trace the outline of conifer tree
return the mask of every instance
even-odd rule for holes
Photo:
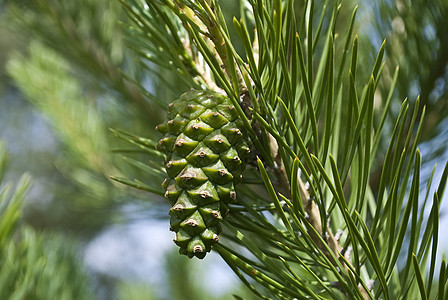
[[[231,16],[226,18],[218,1],[176,1],[146,1],[144,6],[136,1],[122,1],[134,23],[128,29],[141,57],[161,66],[175,69],[179,77],[195,90],[210,90],[228,97],[242,122],[237,132],[245,132],[250,141],[252,155],[247,172],[242,174],[242,184],[237,188],[236,201],[229,205],[229,212],[223,223],[223,238],[211,246],[255,294],[263,298],[367,299],[401,297],[420,294],[423,299],[431,295],[434,278],[438,228],[438,213],[447,175],[446,169],[438,190],[431,198],[427,194],[423,203],[432,207],[423,236],[418,236],[425,219],[419,208],[421,155],[417,147],[422,123],[415,124],[420,101],[410,108],[407,100],[403,102],[392,136],[384,136],[383,130],[396,79],[389,86],[390,93],[380,108],[374,107],[375,93],[382,70],[385,42],[381,47],[369,77],[357,76],[358,37],[353,34],[356,7],[349,22],[339,27],[340,3],[315,7],[315,1],[241,1],[241,19]],[[207,140],[216,139],[217,134],[207,121],[212,114],[221,115],[220,109],[206,104],[208,100],[196,92],[177,100],[162,133],[172,133],[159,141],[167,157],[164,165],[170,179],[165,185],[167,198],[172,204],[171,223],[177,233],[175,241],[181,248],[181,253],[202,258],[209,247],[196,240],[196,234],[210,230],[215,223],[208,224],[208,195],[213,195],[220,186],[215,179],[228,173],[225,167],[214,163],[222,157],[221,151],[209,150]],[[385,139],[389,140],[378,190],[371,190],[369,180],[372,165],[379,160],[378,145]],[[441,264],[438,297],[444,294],[445,262]],[[415,127],[418,133],[413,137],[409,129]],[[397,263],[400,253],[404,257],[402,265]],[[236,30],[236,36],[229,33],[230,25]],[[238,52],[236,41],[243,47]],[[135,143],[139,138],[127,137]],[[229,144],[236,151],[237,144]],[[261,291],[254,283],[266,289]]]
[[[147,192],[137,197],[152,197],[157,204],[164,196],[170,204],[170,225],[181,254],[204,259],[209,251],[216,251],[255,296],[264,299],[384,299],[402,298],[444,299],[447,289],[447,261],[437,262],[440,207],[448,174],[446,165],[439,183],[421,180],[421,155],[417,145],[421,139],[426,108],[418,100],[396,99],[394,90],[399,77],[398,66],[387,66],[384,80],[386,41],[376,50],[376,58],[366,65],[373,47],[357,36],[357,8],[351,1],[285,0],[243,0],[232,2],[213,0],[121,0],[121,9],[113,4],[114,20],[122,20],[121,27],[112,27],[125,33],[116,37],[102,27],[95,30],[78,25],[88,21],[71,4],[54,0],[38,0],[30,7],[49,16],[51,26],[38,26],[40,19],[17,17],[19,25],[42,39],[32,45],[28,62],[18,56],[9,63],[9,71],[26,95],[50,117],[73,157],[84,158],[77,165],[83,172],[74,173],[72,167],[65,169],[81,188],[95,195],[101,208],[117,205],[130,190],[110,189],[106,177]],[[69,106],[50,89],[35,89],[26,82],[39,80],[39,75],[27,72],[29,66],[39,68],[46,59],[59,73],[50,77],[57,84],[64,75],[64,94],[74,98],[67,102],[74,110],[87,112],[67,119],[62,116]],[[110,104],[120,109],[108,110],[106,105],[91,106],[92,102],[75,101],[86,96],[75,82],[99,82],[94,92],[117,96]],[[113,134],[135,146],[122,152],[132,167],[127,167],[105,150],[118,142],[104,136],[106,127],[112,127]],[[86,16],[108,18],[99,11],[107,1],[82,0]],[[402,100],[395,118],[391,116],[391,106]],[[127,131],[131,119],[137,123],[132,132]],[[76,120],[84,120],[86,127],[77,126]],[[76,61],[72,71],[70,60]],[[148,84],[148,77],[157,89]],[[159,118],[166,112],[167,119]],[[47,52],[55,59],[48,59]]]

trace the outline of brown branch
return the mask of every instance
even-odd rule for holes
[[[343,255],[345,259],[352,267],[349,251],[344,251],[344,250],[339,241],[340,234],[334,235],[330,227],[326,225],[326,231],[324,234],[322,228],[322,223],[319,209],[315,202],[311,200],[309,189],[308,189],[299,176],[298,177],[298,181],[299,191],[304,209],[307,215],[307,220],[317,233],[322,233],[322,236],[336,257]],[[291,196],[290,185],[284,164],[281,156],[278,150],[278,146],[277,142],[271,134],[268,135],[271,152],[275,154],[274,159],[275,163],[274,170],[276,176],[278,180],[280,192],[290,198]],[[314,242],[334,265],[336,265],[332,255],[328,252],[326,247],[322,244],[321,239],[314,231],[309,231],[308,233]],[[370,299],[369,295],[362,285],[358,286],[364,299]],[[349,273],[351,272],[348,267],[342,259],[340,259],[340,263],[344,266],[345,272]]]

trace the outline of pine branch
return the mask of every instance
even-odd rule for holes
[[[272,293],[275,288],[281,289],[277,297],[302,297],[306,295],[317,298],[326,293],[334,298],[337,290],[354,299],[367,299],[382,296],[389,300],[396,293],[404,295],[417,286],[424,292],[422,277],[417,276],[418,282],[409,277],[400,283],[389,281],[392,276],[397,276],[397,258],[412,214],[411,232],[417,232],[424,219],[416,215],[418,199],[413,189],[418,186],[420,160],[416,145],[418,137],[412,141],[404,126],[408,111],[405,102],[384,161],[395,171],[383,170],[378,195],[374,195],[368,180],[383,133],[384,124],[396,79],[392,83],[379,126],[373,121],[378,113],[374,106],[374,97],[383,68],[384,42],[367,81],[359,90],[358,56],[362,55],[357,38],[352,38],[357,7],[352,11],[344,30],[337,34],[336,29],[344,9],[337,2],[330,9],[324,8],[315,32],[313,17],[316,9],[314,1],[308,1],[302,8],[302,24],[296,24],[297,12],[292,1],[282,2],[248,1],[250,17],[232,21],[245,53],[245,61],[235,50],[235,39],[231,39],[219,5],[214,1],[175,1],[163,0],[164,5],[184,28],[187,35],[182,44],[208,88],[225,94],[231,99],[253,143],[259,174],[255,172],[255,182],[263,181],[265,190],[261,195],[249,186],[242,186],[239,191],[244,197],[236,207],[231,207],[231,214],[224,223],[230,232],[226,238],[249,251],[256,259],[248,259],[221,241],[215,248],[241,279],[243,271]],[[436,223],[426,231],[417,256],[418,262],[428,256],[428,248],[437,228]],[[317,285],[301,280],[297,270],[292,269],[291,261],[299,265],[299,272],[318,278],[332,278]],[[409,203],[401,211],[407,195],[406,183],[410,181],[413,167],[415,171]],[[417,253],[417,240],[413,238],[409,253]],[[408,257],[404,274],[414,265],[412,257]],[[344,229],[348,235],[333,234],[334,227]],[[406,140],[403,148],[394,143],[398,139]],[[247,29],[255,26],[253,39]],[[319,285],[325,290],[321,295],[316,293]],[[412,127],[416,119],[413,113],[410,123]],[[267,221],[266,213],[273,220]],[[309,290],[307,283],[314,286]],[[281,243],[274,243],[274,237]]]
[[[123,26],[129,34],[128,45],[140,59],[141,68],[174,96],[182,89],[194,89],[170,106],[168,121],[157,128],[165,134],[158,146],[153,137],[145,138],[116,129],[113,134],[133,145],[134,149],[114,149],[127,155],[145,152],[145,162],[127,156],[124,160],[147,177],[143,181],[111,176],[115,181],[162,196],[163,192],[156,185],[172,166],[190,165],[174,182],[183,185],[183,193],[212,197],[218,183],[208,184],[208,190],[194,191],[186,181],[230,174],[221,166],[191,166],[193,159],[222,157],[204,146],[183,161],[172,153],[173,147],[203,145],[202,137],[192,141],[190,129],[200,135],[210,131],[220,135],[218,123],[204,123],[212,115],[219,118],[219,111],[209,116],[207,99],[226,99],[233,112],[223,116],[235,116],[235,135],[247,133],[252,154],[242,182],[236,190],[231,189],[226,195],[238,195],[236,203],[208,209],[215,218],[222,219],[228,207],[229,214],[223,222],[225,229],[218,244],[215,235],[206,236],[215,242],[214,247],[247,287],[262,298],[368,299],[402,297],[415,293],[427,297],[434,295],[430,291],[434,278],[439,209],[447,175],[442,180],[428,219],[419,211],[420,155],[417,146],[422,126],[417,120],[418,105],[410,114],[408,102],[404,102],[390,139],[384,136],[397,75],[392,80],[384,110],[375,107],[375,97],[383,70],[384,42],[368,76],[363,76],[363,65],[357,65],[357,61],[366,61],[365,47],[354,37],[356,8],[348,9],[339,2],[241,0],[241,19],[232,18],[237,36],[231,36],[220,2],[211,0],[190,1],[186,0],[121,0],[131,24]],[[142,77],[118,72],[117,66],[106,60],[104,65],[95,49],[86,47],[74,22],[61,18],[63,34],[80,48],[73,57],[89,64],[85,71],[109,79],[110,87],[131,98],[145,96],[151,101],[165,108],[166,101],[143,89]],[[170,177],[164,184],[166,197],[172,202],[171,216],[193,207],[175,201],[178,190],[170,188]],[[186,254],[203,257],[203,245],[199,243],[189,248],[181,243],[189,238],[177,229],[176,241]],[[84,149],[77,149],[90,162],[116,170],[107,157]],[[370,184],[371,167],[384,160],[378,186]],[[194,227],[203,225],[197,215],[178,219],[172,217],[172,227],[183,221]],[[447,264],[442,264],[441,275],[443,296]],[[230,145],[240,156],[244,142]],[[380,145],[391,142],[383,160]],[[404,266],[398,263],[402,251],[408,251]],[[178,132],[176,122],[182,123],[186,118],[189,125]],[[160,148],[168,154],[162,169]],[[78,131],[72,124],[69,131],[67,140]],[[88,134],[84,143],[96,149]],[[415,140],[408,130],[416,126]],[[345,232],[332,234],[336,227]],[[427,224],[422,237],[417,234]],[[427,194],[423,204],[431,201]],[[26,84],[16,75],[21,86]],[[61,113],[53,113],[55,120]],[[230,175],[239,177],[240,171]],[[409,244],[404,243],[409,233]]]

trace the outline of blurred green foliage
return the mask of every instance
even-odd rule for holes
[[[395,93],[397,99],[409,98],[412,102],[419,96],[422,107],[426,108],[427,115],[422,135],[422,141],[433,139],[441,131],[436,127],[448,116],[448,36],[445,31],[448,26],[448,2],[444,0],[425,1],[398,0],[400,1],[379,1],[371,4],[371,22],[367,30],[370,35],[365,37],[375,45],[382,39],[387,39],[386,50],[387,58],[384,69],[384,77],[381,83],[385,87],[391,80],[396,65],[400,67]],[[425,160],[436,160],[442,151],[446,151],[445,143],[438,143],[433,145],[433,155],[427,156]],[[398,109],[395,105],[395,114]],[[447,141],[447,137],[441,138]]]
[[[93,294],[85,271],[80,262],[80,258],[74,243],[71,239],[60,234],[43,233],[22,224],[20,218],[25,195],[31,184],[30,176],[25,173],[17,184],[14,193],[11,193],[12,183],[3,184],[0,176],[0,297],[7,299],[39,299],[93,299]],[[6,147],[4,143],[0,141],[0,174],[4,174],[7,158]]]
[[[398,1],[381,1],[374,5],[376,14],[375,28],[379,35],[388,40],[387,47],[388,56],[387,65],[389,67],[400,65],[400,75],[397,84],[397,92],[400,98],[410,97],[415,99],[419,94],[422,104],[426,106],[429,111],[434,111],[433,119],[428,122],[438,123],[441,118],[445,117],[448,109],[448,73],[448,37],[446,33],[448,26],[448,4],[445,0],[425,1],[419,0],[415,1],[402,0]]]

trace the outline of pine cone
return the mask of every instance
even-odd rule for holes
[[[165,196],[172,206],[170,210],[170,230],[177,232],[174,241],[180,248],[179,252],[191,258],[195,256],[202,259],[211,250],[211,246],[219,240],[218,235],[221,231],[220,221],[228,214],[228,204],[236,200],[235,185],[240,181],[245,159],[250,152],[243,129],[243,125],[230,99],[222,95],[207,91],[198,91],[192,90],[181,95],[180,99],[176,100],[169,105],[168,119],[166,123],[158,125],[156,129],[164,134],[157,148],[166,154],[165,167],[168,176],[162,185],[166,190]]]

